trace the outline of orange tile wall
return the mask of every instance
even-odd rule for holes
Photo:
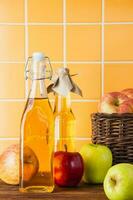
[[[19,133],[20,121],[28,90],[28,84],[24,79],[24,67],[26,59],[34,51],[43,51],[50,57],[54,69],[60,66],[66,65],[71,69],[71,73],[79,73],[74,77],[75,81],[79,84],[83,91],[83,98],[72,94],[72,108],[75,114],[77,121],[77,135],[76,139],[77,151],[85,143],[90,142],[91,132],[90,114],[97,111],[98,102],[101,96],[106,92],[120,90],[129,87],[133,87],[133,1],[129,0],[42,0],[0,0],[0,153],[9,145],[13,143],[19,142]]]

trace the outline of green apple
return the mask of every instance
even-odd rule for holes
[[[108,170],[112,165],[112,155],[111,151],[107,146],[96,144],[86,144],[82,147],[80,152],[83,158],[84,162],[84,173],[83,178],[84,182],[89,183],[95,183],[93,184],[103,183],[105,176]]]
[[[124,163],[120,163],[122,164],[118,164],[111,167],[108,171],[104,181],[104,190],[107,196],[110,200],[133,200],[133,166],[132,164]]]

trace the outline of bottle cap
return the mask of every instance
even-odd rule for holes
[[[48,93],[53,91],[54,92],[55,92],[63,96],[67,96],[68,93],[71,92],[75,93],[81,96],[82,96],[82,92],[81,90],[75,82],[73,81],[68,68],[61,67],[61,69],[60,67],[54,75],[53,75],[52,79],[53,83],[50,85],[49,85],[47,89]]]
[[[44,60],[45,58],[43,52],[35,52],[32,54],[32,58],[31,73],[32,79],[41,79],[45,78],[45,68],[46,68],[45,64],[45,60]]]
[[[34,52],[32,55],[32,59],[35,61],[39,61],[44,59],[45,55],[44,56],[43,52]]]

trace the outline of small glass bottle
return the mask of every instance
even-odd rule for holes
[[[44,83],[44,79],[46,79],[46,57],[44,57],[43,53],[37,52],[33,54],[31,61],[31,66],[28,71],[31,77],[32,83],[27,102],[24,111],[22,118],[21,125],[21,132],[20,167],[20,192],[52,192],[54,188],[53,169],[53,161],[54,139],[54,121],[53,114],[47,95],[47,90]]]
[[[76,126],[76,120],[71,108],[71,101],[70,92],[66,95],[68,96],[59,95],[61,94],[56,94],[55,99],[54,115],[55,125],[55,151],[64,151],[64,147],[67,146],[67,150],[70,152],[76,151],[75,150],[75,144]]]

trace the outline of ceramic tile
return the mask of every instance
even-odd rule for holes
[[[76,128],[77,132],[76,137],[90,137],[91,135],[92,130],[91,129],[91,116],[90,118],[91,113],[96,112],[97,112],[98,104],[99,103],[93,102],[74,102],[76,103],[72,103],[72,109],[76,119]]]
[[[101,59],[101,30],[100,26],[71,26],[67,27],[67,60],[70,61],[89,61],[91,60],[96,61]]]
[[[99,99],[101,96],[101,65],[99,64],[71,64],[67,66],[70,67],[70,74],[76,74],[77,72],[77,75],[72,77],[73,81],[81,88],[83,95],[83,97],[77,96],[79,95],[73,94],[72,97],[74,99]]]
[[[94,1],[88,0],[83,0],[85,1],[77,0],[67,0],[66,3],[67,17],[67,21],[70,22],[100,22],[101,20],[101,0],[92,0]]]
[[[0,61],[24,61],[24,46],[25,48],[24,41],[24,27],[22,26],[2,26],[1,24],[0,29],[0,46],[1,44],[0,53]]]
[[[120,91],[126,88],[132,88],[133,86],[133,64],[106,64],[105,67],[105,88],[104,86],[105,92],[117,91]]]
[[[7,23],[14,22],[24,22],[24,0],[1,0],[0,3],[0,22],[9,22]]]
[[[0,102],[0,119],[1,123],[0,128],[0,138],[17,137],[21,136],[20,135],[20,123],[22,115],[24,108],[25,103],[21,102],[17,102],[13,101],[15,102]]]
[[[133,25],[111,25],[109,26],[105,26],[105,60],[114,60],[119,61],[125,60],[123,61],[129,60],[133,60],[133,36],[132,38],[133,32]]]
[[[62,18],[63,2],[62,0],[32,0],[28,0],[28,21],[31,22],[49,22],[47,23],[54,22],[62,22]]]
[[[24,98],[25,96],[25,88],[24,71],[24,65],[22,64],[0,64],[0,98],[10,98],[8,99],[15,98]]]
[[[58,26],[30,26],[29,29],[29,55],[33,55],[31,54],[35,51],[42,51],[48,56],[49,56],[51,60],[57,61],[61,61],[62,59],[63,50],[62,27]]]
[[[110,22],[124,22],[133,21],[133,1],[131,0],[105,0],[105,21]]]

